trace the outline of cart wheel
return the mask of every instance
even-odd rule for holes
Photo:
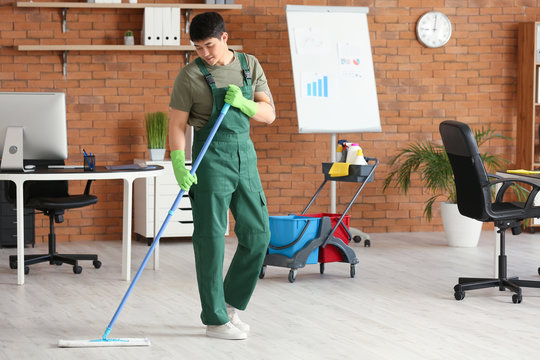
[[[288,279],[290,283],[294,283],[295,282],[297,270],[295,269],[291,269],[288,276]]]
[[[325,269],[325,265],[324,263],[320,263],[320,274],[324,274]]]
[[[366,239],[364,243],[364,247],[370,247],[371,243],[370,245],[370,240],[368,239]]]
[[[358,235],[357,235],[353,237],[353,241],[356,243],[360,243],[362,239],[362,237]]]
[[[259,275],[259,279],[263,279],[265,275],[266,265],[263,265],[260,271]]]
[[[465,292],[463,291],[455,291],[454,296],[457,301],[459,301],[463,300],[465,296]]]
[[[356,272],[355,265],[351,264],[350,269],[350,277],[353,278],[355,277]]]
[[[522,301],[522,295],[520,294],[514,294],[512,297],[512,302],[515,304],[520,304]]]

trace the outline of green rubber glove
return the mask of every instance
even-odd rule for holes
[[[171,154],[172,165],[176,179],[181,189],[188,191],[192,184],[197,184],[197,177],[190,174],[190,171],[186,168],[185,163],[185,150],[173,150]]]
[[[258,107],[257,103],[244,97],[241,90],[238,86],[231,84],[225,96],[225,102],[229,103],[230,105],[239,109],[244,113],[250,117],[252,117],[257,113]]]

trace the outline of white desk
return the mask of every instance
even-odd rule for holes
[[[508,173],[504,172],[496,172],[496,175],[502,178],[507,179],[509,178],[531,183],[540,186],[540,177],[534,176],[529,176],[517,174]],[[498,256],[500,249],[499,237],[497,233],[495,233],[495,245],[494,268],[494,272],[495,276],[498,276]]]
[[[122,242],[122,279],[130,281],[131,257],[131,244],[132,222],[133,181],[138,178],[153,177],[161,175],[164,171],[162,167],[158,166],[154,169],[134,170],[108,170],[104,167],[96,167],[96,171],[84,171],[81,169],[51,169],[37,170],[34,172],[23,173],[17,172],[0,172],[0,180],[14,181],[16,188],[17,232],[17,254],[18,258],[17,269],[17,282],[20,286],[24,284],[24,207],[23,186],[25,181],[60,180],[91,180],[122,179],[124,183],[123,200],[123,219]],[[155,257],[155,266],[158,265]],[[157,257],[157,245],[155,251]]]

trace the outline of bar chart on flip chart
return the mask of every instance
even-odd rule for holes
[[[328,75],[320,75],[314,74],[316,75],[306,75],[302,85],[304,95],[308,97],[327,98],[329,97],[329,92]]]

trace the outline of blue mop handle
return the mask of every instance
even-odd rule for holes
[[[162,235],[172,216],[178,207],[185,191],[182,189],[177,196],[162,225],[143,261],[118,307],[114,315],[106,329],[102,338],[104,340],[106,340],[119,315],[139,278]],[[194,175],[202,160],[219,127],[230,107],[230,104],[225,103],[216,121],[197,158],[190,171],[191,175]]]

